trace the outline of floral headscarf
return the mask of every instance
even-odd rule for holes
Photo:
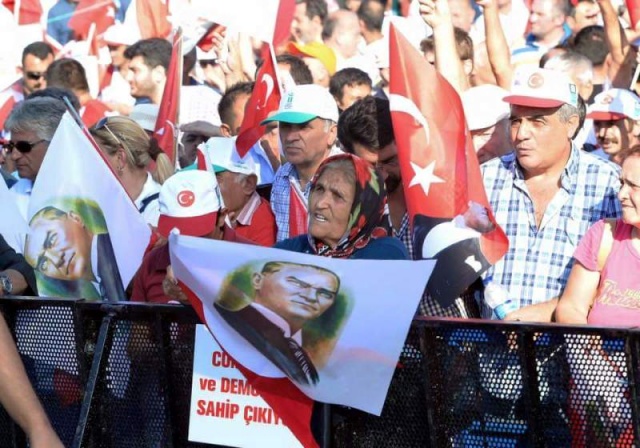
[[[321,164],[311,182],[311,188],[312,194],[317,181],[330,163],[339,160],[349,160],[354,164],[356,179],[354,201],[352,205],[346,234],[334,249],[308,234],[309,242],[317,255],[335,258],[349,258],[355,250],[363,248],[373,239],[388,235],[388,231],[383,225],[383,219],[387,197],[382,176],[369,162],[351,154],[341,154],[328,158]]]

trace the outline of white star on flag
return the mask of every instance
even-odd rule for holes
[[[434,174],[435,165],[435,161],[433,161],[428,165],[424,168],[422,168],[413,162],[411,160],[410,164],[415,174],[410,183],[409,187],[416,185],[420,185],[424,191],[426,197],[429,193],[429,190],[432,183],[444,183],[445,181]]]

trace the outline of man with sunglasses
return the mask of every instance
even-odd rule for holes
[[[33,92],[43,89],[47,86],[45,77],[45,73],[48,67],[54,61],[54,55],[50,46],[44,42],[33,42],[25,47],[22,54],[21,65],[20,70],[23,77],[0,94],[0,130],[4,129],[4,123],[13,107]]]
[[[46,97],[39,97],[26,100],[17,105],[10,114],[5,124],[5,130],[11,133],[11,139],[3,145],[7,155],[14,163],[20,179],[12,187],[10,191],[15,199],[22,217],[27,221],[28,206],[34,182],[37,176],[47,151],[50,142],[66,109],[64,103],[58,99]],[[17,247],[22,248],[22,243]]]

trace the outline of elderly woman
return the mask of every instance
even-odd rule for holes
[[[149,225],[156,227],[159,216],[158,198],[160,186],[173,172],[173,168],[168,156],[161,151],[151,140],[145,131],[132,119],[125,117],[105,117],[89,130],[105,155],[110,165],[134,203]],[[149,165],[155,161],[155,170],[152,175],[149,171]]]
[[[386,192],[381,175],[367,162],[351,154],[342,154],[328,158],[321,164],[312,180],[308,206],[308,234],[282,241],[273,247],[297,252],[312,253],[322,256],[337,258],[370,259],[409,259],[405,247],[397,238],[387,236],[386,230],[381,226],[386,200]]]
[[[622,219],[611,223],[600,221],[593,225],[584,236],[574,254],[575,261],[567,285],[555,311],[556,321],[563,323],[590,324],[605,326],[640,326],[640,276],[636,275],[640,272],[640,146],[635,146],[626,155],[622,163],[621,186],[618,196],[622,206]]]

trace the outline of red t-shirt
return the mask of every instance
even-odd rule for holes
[[[261,246],[270,247],[274,245],[276,241],[277,228],[275,218],[269,203],[264,198],[260,198],[260,204],[254,213],[251,218],[250,224],[244,225],[236,221],[236,225],[235,230],[237,234],[256,243]]]
[[[109,112],[111,111],[109,107],[105,104],[98,100],[93,99],[84,104],[81,117],[83,121],[87,127],[91,127],[97,123],[101,119]]]

